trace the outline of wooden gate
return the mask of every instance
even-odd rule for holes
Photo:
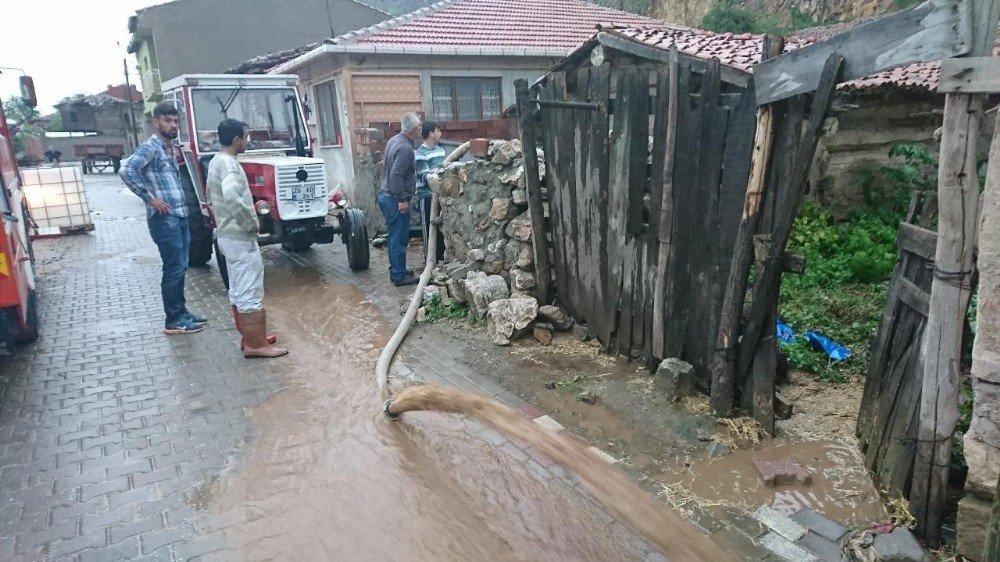
[[[545,84],[536,88],[550,213],[548,225],[556,294],[573,316],[585,322],[609,351],[648,358],[683,357],[704,374],[718,324],[721,302],[746,189],[755,122],[753,91],[721,80],[719,60],[706,61],[681,55],[678,64],[675,132],[672,142],[668,135],[670,77],[667,65],[608,63],[550,74]],[[654,291],[656,286],[660,243],[666,244],[664,315],[662,348],[653,349]],[[666,196],[668,205],[666,237],[660,240],[661,204]]]
[[[917,368],[922,338],[928,315],[929,297],[933,276],[936,233],[908,223],[901,223],[898,236],[899,258],[889,287],[887,302],[873,348],[856,430],[865,456],[865,465],[877,478],[879,485],[895,496],[909,496],[915,456],[922,379]]]

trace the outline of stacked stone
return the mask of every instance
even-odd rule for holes
[[[478,319],[486,319],[488,336],[496,345],[508,345],[511,340],[530,331],[546,346],[551,342],[553,330],[570,330],[574,322],[563,310],[553,306],[540,306],[535,297],[536,280],[534,271],[533,234],[527,208],[527,196],[522,148],[519,140],[489,142],[481,139],[471,142],[472,161],[451,164],[438,173],[439,180],[431,183],[439,195],[441,226],[446,245],[445,264],[437,269],[432,278],[436,287],[431,291],[445,303],[455,300],[469,305],[471,315]]]
[[[441,226],[446,248],[445,258],[449,264],[478,262],[478,270],[490,275],[501,275],[517,296],[531,296],[535,285],[531,227],[527,212],[527,198],[520,140],[488,142],[473,141],[473,160],[452,164],[440,172],[439,196],[442,222]]]

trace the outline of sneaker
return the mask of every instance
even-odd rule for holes
[[[204,325],[195,323],[183,316],[182,318],[165,326],[164,333],[170,335],[196,333],[201,331],[204,329]]]
[[[413,285],[419,283],[419,278],[409,273],[398,279],[393,281],[394,286],[400,286]]]
[[[193,323],[203,325],[208,323],[208,318],[193,313],[189,311],[185,311],[185,317]]]

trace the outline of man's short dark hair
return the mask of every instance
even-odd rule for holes
[[[177,116],[179,113],[177,108],[171,103],[167,102],[163,102],[155,106],[153,113],[153,118],[159,118],[168,115]]]
[[[425,139],[432,133],[439,128],[438,122],[430,121],[425,121],[422,126],[422,130],[421,134],[423,139]]]
[[[218,126],[218,131],[219,141],[222,146],[231,146],[235,138],[243,136],[248,127],[246,123],[235,119],[227,118],[220,122]]]

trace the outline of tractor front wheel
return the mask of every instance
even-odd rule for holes
[[[347,251],[349,268],[353,271],[363,271],[368,269],[370,261],[368,236],[363,213],[360,209],[350,208],[345,210],[340,220],[341,224],[341,235]]]

